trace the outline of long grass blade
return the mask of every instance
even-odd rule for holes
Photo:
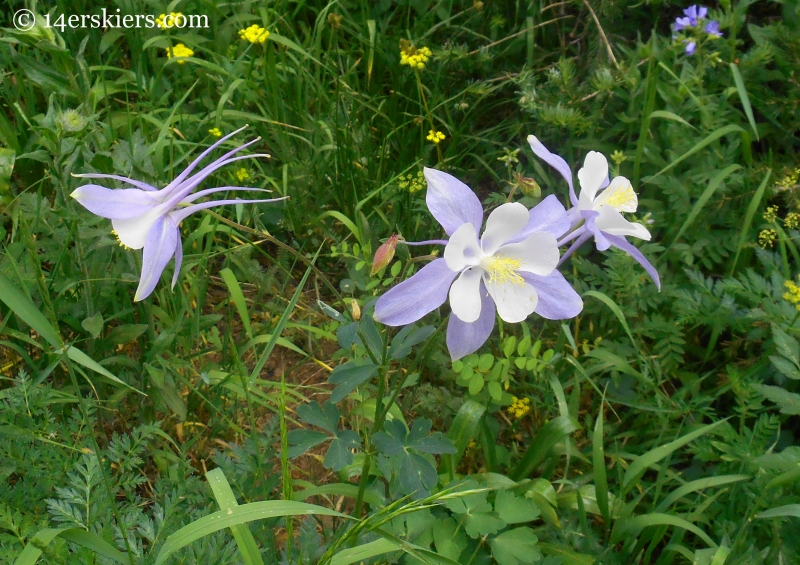
[[[222,470],[218,468],[206,473],[206,478],[211,488],[215,498],[221,510],[226,511],[237,507],[238,505],[235,496]],[[247,525],[241,524],[237,524],[230,528],[235,539],[245,565],[264,565],[255,540]]]

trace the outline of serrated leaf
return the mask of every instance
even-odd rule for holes
[[[530,564],[537,562],[543,557],[537,546],[538,540],[532,529],[525,527],[521,527],[503,533],[491,540],[490,544],[492,549],[492,553],[494,557],[500,565],[519,565],[519,563]]]
[[[494,508],[500,518],[508,524],[512,524],[529,522],[538,518],[541,514],[539,509],[532,500],[516,496],[511,490],[503,489],[498,492],[495,501]]]
[[[796,340],[787,334],[778,327],[773,325],[773,338],[778,351],[781,355],[795,363],[797,363],[800,358],[800,346]]]
[[[776,356],[770,356],[769,358],[775,368],[785,376],[788,378],[795,380],[800,380],[800,370],[795,363],[784,357]]]
[[[777,404],[781,413],[789,415],[800,415],[800,395],[789,391],[781,387],[759,384],[753,384],[752,387],[769,400]]]

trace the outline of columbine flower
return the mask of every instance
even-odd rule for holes
[[[174,255],[176,263],[171,287],[176,284],[182,261],[182,247],[178,225],[187,217],[197,211],[225,204],[270,202],[283,199],[240,200],[236,199],[212,201],[193,204],[196,200],[217,192],[230,191],[251,191],[270,192],[262,189],[239,187],[219,187],[193,192],[204,180],[221,167],[239,160],[270,156],[265,154],[246,155],[234,157],[236,153],[258,141],[258,138],[230,151],[193,175],[189,176],[201,161],[222,143],[244,129],[240,129],[222,138],[205,151],[171,182],[161,190],[142,182],[116,175],[88,173],[73,176],[85,178],[107,178],[119,180],[136,188],[112,189],[92,184],[81,186],[70,195],[91,212],[101,217],[111,219],[114,230],[121,243],[132,249],[143,249],[143,263],[140,281],[133,301],[141,301],[151,294],[168,262]]]
[[[178,63],[182,64],[186,61],[182,60],[187,57],[194,55],[194,51],[183,44],[179,43],[173,47],[167,48],[166,51],[167,57],[170,58],[175,57]]]
[[[218,138],[222,136],[222,133],[220,129],[215,127],[208,130],[208,133]]]
[[[255,24],[243,29],[238,32],[241,39],[248,41],[251,43],[259,43],[263,44],[271,33],[265,29]]]
[[[435,144],[437,144],[444,140],[447,137],[442,132],[431,129],[426,139],[430,141]]]
[[[637,248],[628,242],[624,237],[631,236],[650,241],[650,233],[643,225],[625,220],[621,212],[636,212],[638,200],[629,180],[621,176],[616,177],[609,183],[607,159],[601,154],[592,150],[586,157],[583,168],[577,173],[581,188],[580,198],[575,196],[571,170],[564,159],[552,153],[534,136],[530,134],[528,141],[535,154],[556,169],[568,183],[570,200],[574,206],[569,212],[573,227],[585,222],[560,241],[559,245],[574,240],[573,244],[565,253],[560,262],[562,262],[583,243],[593,236],[598,250],[605,251],[611,246],[621,249],[630,255],[642,265],[660,290],[660,280],[656,270]]]
[[[452,359],[456,360],[477,350],[488,338],[494,326],[496,311],[506,323],[521,322],[534,312],[547,319],[564,319],[573,317],[581,311],[583,304],[579,296],[556,268],[559,257],[557,238],[569,229],[569,220],[563,207],[552,194],[530,211],[518,203],[505,203],[489,214],[482,237],[478,238],[483,212],[480,202],[471,189],[449,174],[425,167],[424,172],[428,185],[426,199],[427,207],[451,239],[422,242],[445,244],[444,258],[435,259],[412,277],[391,289],[377,301],[374,319],[391,326],[406,325],[418,320],[450,299],[452,311],[447,330],[447,345]]]

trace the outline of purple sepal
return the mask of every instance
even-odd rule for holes
[[[696,43],[695,41],[691,41],[686,45],[685,52],[689,56],[693,55],[696,49]]]
[[[573,183],[572,173],[570,168],[566,161],[561,157],[552,153],[533,135],[529,135],[527,139],[534,153],[540,158],[557,170],[567,182],[569,187],[569,197],[573,206],[578,206],[578,199],[575,193]]]
[[[453,271],[448,268],[445,259],[439,258],[425,266],[413,276],[395,286],[378,299],[375,308],[374,319],[386,325],[397,326],[413,323],[440,306],[447,300],[449,288],[453,281],[459,273]]]
[[[496,307],[485,286],[481,281],[480,286],[481,304],[481,315],[475,322],[467,323],[459,319],[455,314],[451,313],[447,329],[446,342],[452,361],[455,361],[478,350],[490,336],[494,326]]]
[[[71,194],[79,203],[95,215],[109,219],[125,219],[132,218],[147,212],[159,204],[149,193],[137,188],[119,189],[109,189],[100,185],[88,184],[75,189]]]
[[[475,227],[476,233],[480,233],[481,226],[483,219],[483,211],[480,201],[472,190],[466,185],[448,173],[425,167],[424,173],[428,186],[426,197],[426,203],[429,210],[434,217],[443,227],[447,235],[451,235],[463,224],[470,223]]]
[[[538,302],[535,313],[548,320],[560,320],[573,318],[581,312],[583,307],[583,301],[571,285],[559,271],[555,270],[547,276],[541,276],[530,273],[522,273],[523,278],[536,289],[538,296]]]
[[[174,255],[179,238],[179,231],[174,221],[167,215],[158,218],[149,230],[143,250],[142,272],[139,285],[133,301],[141,301],[150,295],[159,281],[161,274],[169,261]]]
[[[629,242],[624,237],[606,234],[606,236],[611,245],[625,252],[634,258],[646,271],[650,276],[660,292],[661,289],[661,285],[659,276],[657,271],[653,266],[636,247]]]
[[[551,194],[529,211],[529,220],[526,227],[505,244],[522,242],[535,232],[546,232],[551,234],[557,238],[564,234],[572,226],[568,215],[564,207],[558,200],[556,196]]]
[[[716,21],[711,21],[704,28],[706,33],[712,36],[716,37],[720,37],[723,35],[719,28],[719,23]]]

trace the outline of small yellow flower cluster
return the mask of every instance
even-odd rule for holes
[[[792,229],[796,229],[800,224],[800,214],[792,212],[793,213],[788,213],[784,219],[784,223],[787,228]]]
[[[222,136],[222,131],[218,128],[215,127],[208,130],[208,133],[218,138]]]
[[[425,68],[425,66],[432,54],[431,49],[424,47],[417,49],[408,40],[400,40],[401,61],[401,65],[407,65],[414,69],[420,70]]]
[[[185,61],[182,58],[194,56],[194,51],[183,44],[179,42],[176,46],[166,49],[166,53],[168,58],[174,57],[179,60],[177,62],[182,65]]]
[[[265,29],[255,24],[243,29],[238,32],[241,39],[248,41],[253,44],[258,43],[263,44],[271,33]]]
[[[419,192],[426,184],[423,172],[419,171],[416,175],[409,174],[404,176],[400,175],[398,185],[402,190],[406,190],[411,193]]]
[[[168,15],[161,13],[156,19],[156,24],[159,29],[168,29],[174,27],[183,27],[178,25],[179,23],[185,25],[184,23],[186,19],[181,12],[170,12],[170,14]]]
[[[245,168],[240,168],[235,171],[236,176],[239,181],[243,181],[248,179],[250,178],[250,174],[248,172]]]
[[[774,243],[778,236],[776,230],[772,229],[765,229],[760,232],[758,236],[758,241],[760,246],[765,249],[773,247]]]
[[[800,167],[796,167],[792,172],[786,174],[786,176],[777,182],[776,181],[776,185],[787,189],[791,188],[798,184],[798,182],[800,179]]]
[[[777,217],[778,207],[776,206],[770,206],[766,208],[766,209],[763,215],[763,219],[768,223],[772,223],[776,221]]]
[[[430,141],[435,144],[438,144],[446,138],[445,134],[439,131],[431,129],[426,139]]]
[[[507,410],[511,415],[517,419],[520,419],[526,415],[530,410],[530,399],[526,398],[520,399],[512,395],[512,404]]]
[[[783,298],[795,306],[800,311],[800,287],[791,280],[787,280],[784,284],[787,289],[787,293],[783,294]],[[800,274],[797,279],[800,280]]]

